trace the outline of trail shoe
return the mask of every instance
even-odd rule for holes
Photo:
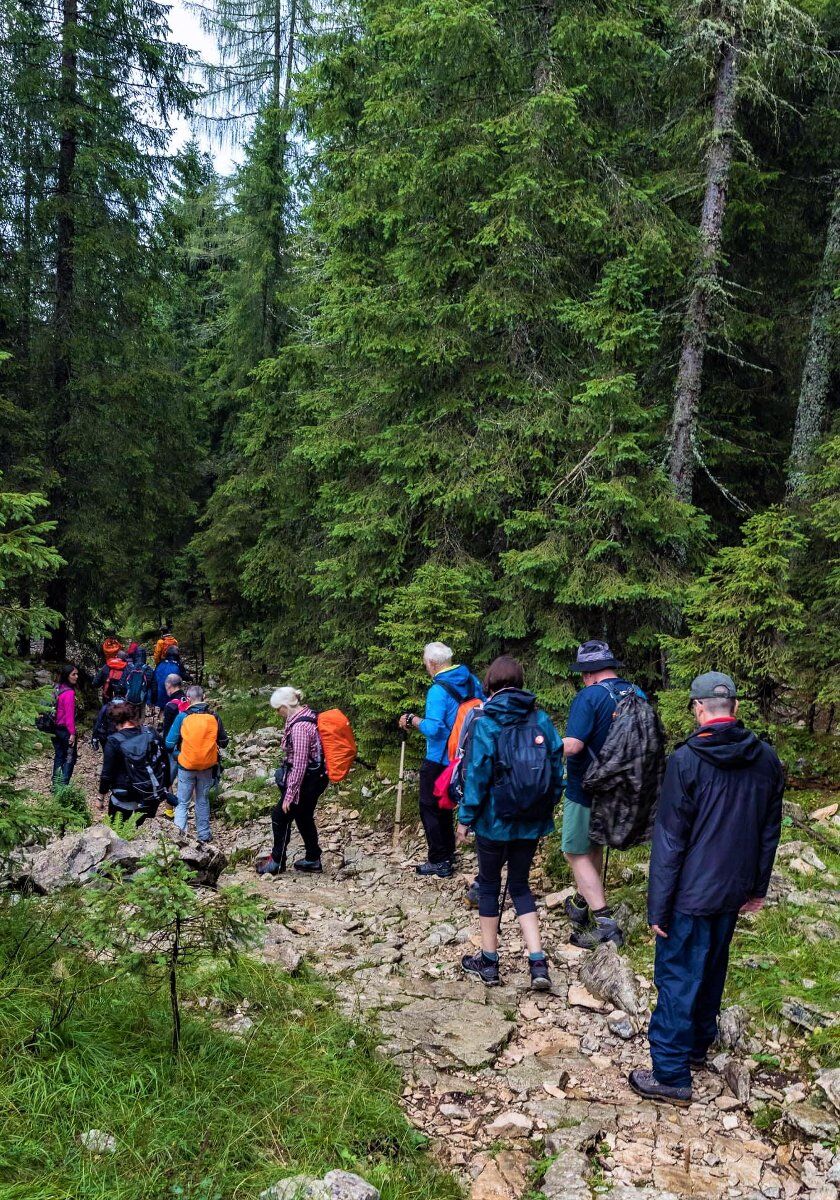
[[[529,960],[529,964],[531,985],[531,990],[538,991],[548,991],[551,987],[551,980],[549,975],[547,959],[544,957],[541,959],[533,960]]]
[[[674,1104],[679,1107],[689,1107],[692,1100],[692,1091],[690,1087],[677,1087],[660,1083],[655,1077],[653,1071],[649,1069],[637,1069],[630,1072],[628,1079],[631,1087],[635,1093],[646,1099]]]
[[[477,909],[479,904],[479,892],[478,881],[474,880],[466,889],[466,902],[468,907],[472,909]]]
[[[602,943],[610,941],[620,948],[624,943],[624,936],[621,929],[612,917],[597,916],[589,927],[573,931],[570,938],[570,943],[578,948],[593,949]]]
[[[163,805],[160,811],[161,818],[162,817],[169,820],[174,820],[175,810],[173,806],[169,805]]]
[[[323,869],[320,857],[312,860],[304,858],[295,861],[293,865],[295,870],[304,873],[321,873]]]
[[[277,862],[270,856],[264,862],[257,866],[256,871],[257,875],[276,875],[286,870],[286,865]]]
[[[573,896],[567,897],[564,903],[564,910],[569,920],[574,927],[582,929],[587,927],[590,923],[591,919],[591,914],[587,902],[576,892]]]
[[[452,865],[448,860],[438,862],[427,862],[420,864],[415,867],[416,874],[420,876],[437,876],[441,878],[451,878],[454,872]]]
[[[479,951],[476,955],[465,955],[461,961],[462,968],[466,974],[479,978],[487,986],[498,986],[500,982],[499,967],[498,961],[492,961],[484,957],[483,951]]]

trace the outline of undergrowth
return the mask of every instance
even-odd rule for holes
[[[175,1196],[248,1200],[281,1178],[303,1171],[318,1175],[337,1167],[358,1171],[382,1190],[383,1200],[453,1200],[461,1194],[455,1181],[432,1165],[399,1109],[399,1072],[376,1056],[374,1037],[342,1020],[329,993],[313,977],[290,978],[243,958],[232,967],[205,959],[185,981],[182,1053],[171,1057],[166,998],[148,991],[139,977],[123,975],[72,950],[66,919],[50,914],[51,930],[64,929],[58,942],[45,933],[39,901],[29,900],[5,907],[0,935],[0,1195],[3,1200],[148,1200]],[[246,1038],[235,1038],[213,1024],[247,1000],[254,1023]],[[114,1135],[117,1151],[96,1156],[81,1146],[79,1136],[92,1128]],[[26,953],[29,925],[43,924],[35,954]],[[63,988],[64,1002],[56,1008],[55,993]]]

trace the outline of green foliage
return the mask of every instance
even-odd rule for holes
[[[81,1199],[146,1200],[180,1195],[202,1200],[215,1196],[256,1195],[286,1176],[303,1172],[321,1175],[338,1164],[359,1172],[381,1188],[384,1200],[458,1200],[459,1187],[421,1152],[398,1103],[402,1085],[398,1071],[375,1052],[375,1036],[346,1022],[323,984],[302,974],[291,979],[244,956],[233,963],[201,961],[183,976],[183,1053],[174,1061],[168,1051],[167,999],[138,974],[122,972],[73,948],[71,937],[54,938],[67,922],[61,912],[45,910],[43,900],[25,900],[0,912],[0,1048],[5,1066],[0,1081],[0,1168],[6,1193],[35,1200],[72,1196]],[[79,1135],[93,1128],[114,1134],[117,1153],[95,1156],[80,1145]],[[52,1003],[62,982],[75,992],[75,1004],[57,1029],[52,1024]],[[254,1023],[246,1038],[225,1032],[226,1019],[245,1007]]]

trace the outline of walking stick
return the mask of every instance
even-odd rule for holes
[[[501,898],[500,905],[498,923],[498,932],[501,928],[503,914],[508,892],[508,878],[506,875],[505,883]]]
[[[396,854],[399,848],[399,842],[404,781],[405,757],[407,737],[407,732],[403,729],[401,733],[401,744],[395,816],[392,845],[392,853]]]
[[[602,887],[606,887],[608,868],[610,846],[606,847],[602,877]]]

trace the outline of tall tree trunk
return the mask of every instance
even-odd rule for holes
[[[292,0],[289,7],[288,26],[282,94],[280,99],[280,85],[281,65],[279,53],[279,42],[275,42],[273,91],[275,100],[273,117],[278,123],[277,133],[278,143],[274,167],[275,191],[277,195],[287,195],[284,180],[288,142],[288,116],[291,103],[291,86],[297,42],[298,5],[297,0]],[[275,353],[278,347],[279,328],[276,292],[282,272],[283,240],[283,211],[276,213],[271,238],[271,252],[270,267],[264,272],[262,294],[262,337],[263,353],[267,355]],[[275,18],[279,23],[279,4],[275,11]],[[275,34],[279,37],[279,27],[275,25]]]
[[[59,151],[56,184],[56,254],[52,376],[54,417],[47,432],[49,464],[61,480],[64,474],[61,464],[61,453],[56,438],[69,409],[69,389],[72,376],[72,346],[75,278],[75,241],[74,180],[77,149],[77,102],[78,80],[77,49],[79,15],[78,0],[62,0]],[[50,584],[47,602],[61,614],[61,622],[45,640],[44,656],[48,659],[63,660],[66,656],[67,567]]]
[[[825,249],[813,306],[809,337],[801,383],[791,452],[788,465],[787,494],[789,503],[803,496],[806,490],[807,471],[812,455],[826,423],[831,379],[838,362],[838,340],[835,326],[838,316],[837,288],[840,284],[840,177],[838,177],[830,210]]]
[[[282,46],[282,0],[275,0],[274,9],[272,56],[272,104],[275,109],[280,107],[280,89],[283,53]]]
[[[702,383],[703,366],[710,328],[714,296],[720,276],[720,250],[733,152],[734,124],[737,106],[738,44],[733,40],[723,47],[717,73],[714,99],[712,139],[707,161],[705,190],[699,231],[700,245],[698,261],[684,325],[682,346],[675,391],[668,460],[669,477],[679,499],[690,503],[692,496],[696,457],[695,436]]]

